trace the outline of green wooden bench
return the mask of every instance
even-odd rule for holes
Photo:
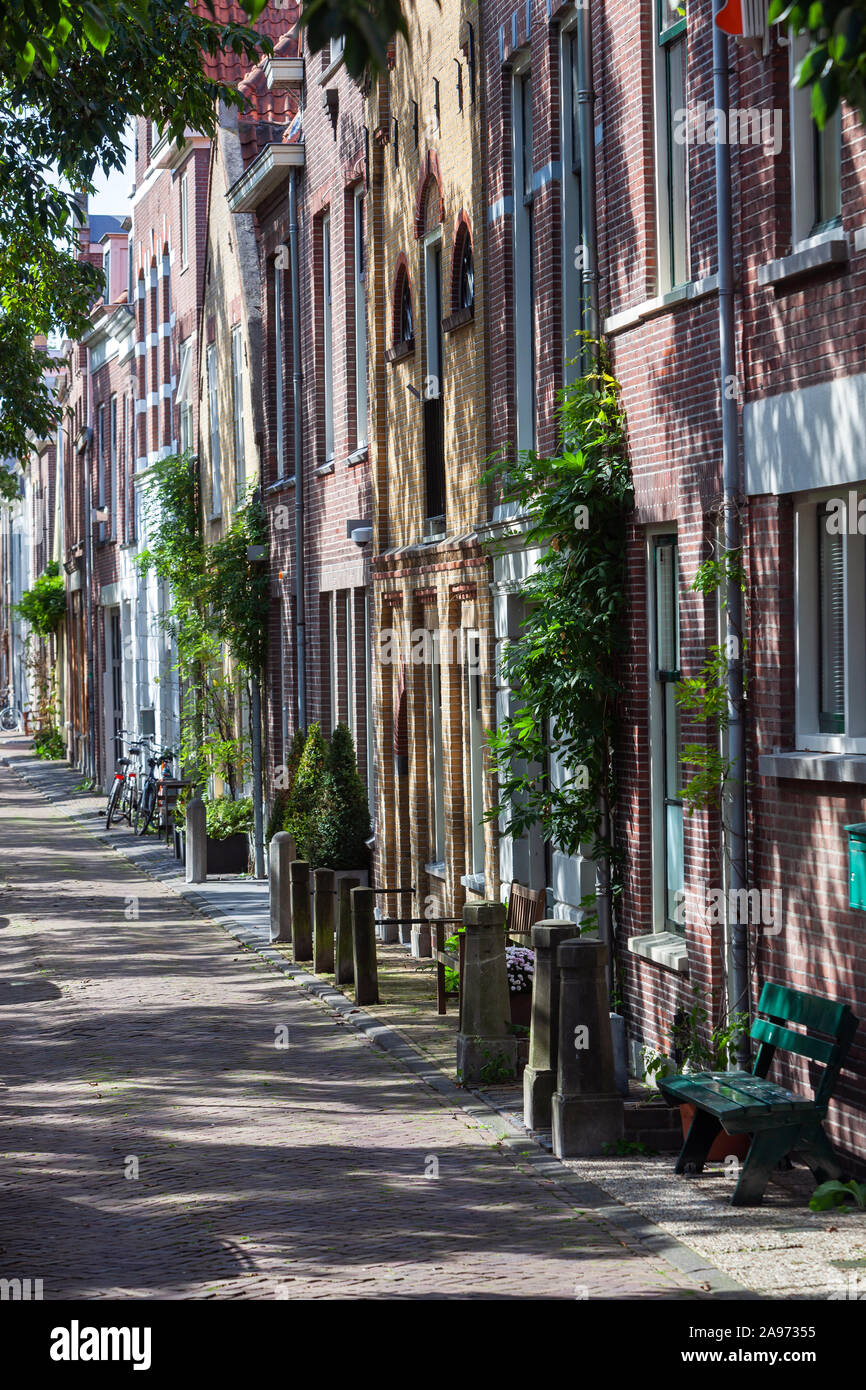
[[[859,1023],[849,1006],[767,982],[762,989],[757,1012],[768,1017],[756,1017],[749,1036],[759,1044],[752,1071],[685,1074],[659,1080],[659,1088],[670,1105],[693,1104],[695,1113],[674,1171],[701,1171],[712,1143],[722,1129],[729,1134],[751,1134],[751,1144],[731,1200],[732,1205],[759,1205],[774,1167],[788,1155],[796,1155],[809,1166],[818,1182],[841,1177],[841,1170],[822,1123],[842,1066]],[[811,1100],[766,1080],[776,1049],[805,1057],[824,1066]],[[786,1024],[797,1025],[808,1031],[797,1031]]]

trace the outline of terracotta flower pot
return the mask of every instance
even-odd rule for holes
[[[723,1130],[713,1142],[707,1157],[708,1161],[723,1161],[730,1156],[743,1160],[747,1155],[751,1140],[751,1136],[744,1134],[729,1135]],[[687,1135],[695,1113],[695,1107],[688,1103],[683,1103],[679,1106],[684,1139]]]

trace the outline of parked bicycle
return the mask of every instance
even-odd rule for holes
[[[0,710],[0,730],[7,732],[17,731],[20,727],[22,719],[21,710],[14,702],[11,692],[7,690],[4,697],[4,702]]]
[[[134,740],[128,744],[128,756],[118,758],[115,773],[115,779],[109,794],[106,816],[106,829],[110,828],[113,820],[118,820],[122,817],[132,826],[140,799],[140,788],[143,777],[141,764],[143,747],[149,741],[147,736],[136,736],[129,730],[120,730],[120,736]]]
[[[145,778],[136,812],[133,828],[136,833],[144,837],[151,825],[158,831],[164,828],[163,822],[164,812],[164,797],[160,795],[162,785],[165,780],[172,777],[172,760],[174,756],[174,750],[166,748],[157,756],[150,755],[147,760],[148,770]],[[155,772],[159,764],[159,777]]]

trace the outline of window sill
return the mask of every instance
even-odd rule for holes
[[[474,321],[474,306],[461,308],[445,318],[442,323],[442,331],[446,334]]]
[[[483,873],[475,873],[462,876],[460,880],[461,885],[473,892],[483,894],[485,890],[485,877]]]
[[[385,357],[386,363],[391,364],[404,360],[410,356],[414,355],[415,349],[415,338],[394,345],[386,350]]]
[[[799,244],[790,255],[770,262],[758,267],[758,285],[764,287],[779,285],[834,266],[845,267],[849,259],[849,246],[847,236],[841,228],[834,228],[828,232],[822,233]]]
[[[430,876],[444,881],[446,876],[446,870],[444,861],[439,861],[425,864],[425,872]]]
[[[321,477],[334,473],[335,469],[335,462],[333,458],[315,468],[314,471],[314,476]]]
[[[854,784],[866,784],[866,754],[819,753],[805,750],[758,756],[758,770],[760,775],[784,779],[817,781]]]
[[[364,443],[348,456],[346,460],[347,466],[354,467],[368,460],[369,454],[368,444]]]
[[[675,309],[683,305],[696,302],[718,292],[718,275],[714,274],[695,281],[679,286],[642,303],[605,319],[603,329],[606,335],[612,336],[637,326],[647,320]]]
[[[688,956],[685,937],[668,931],[642,934],[628,939],[628,948],[631,953],[684,975],[689,974]]]
[[[293,474],[279,479],[265,488],[266,495],[287,489],[295,486],[295,478]]]

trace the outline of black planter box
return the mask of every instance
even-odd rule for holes
[[[223,839],[214,839],[208,836],[206,843],[206,871],[208,875],[247,873],[249,866],[249,836],[245,833],[238,833]]]

